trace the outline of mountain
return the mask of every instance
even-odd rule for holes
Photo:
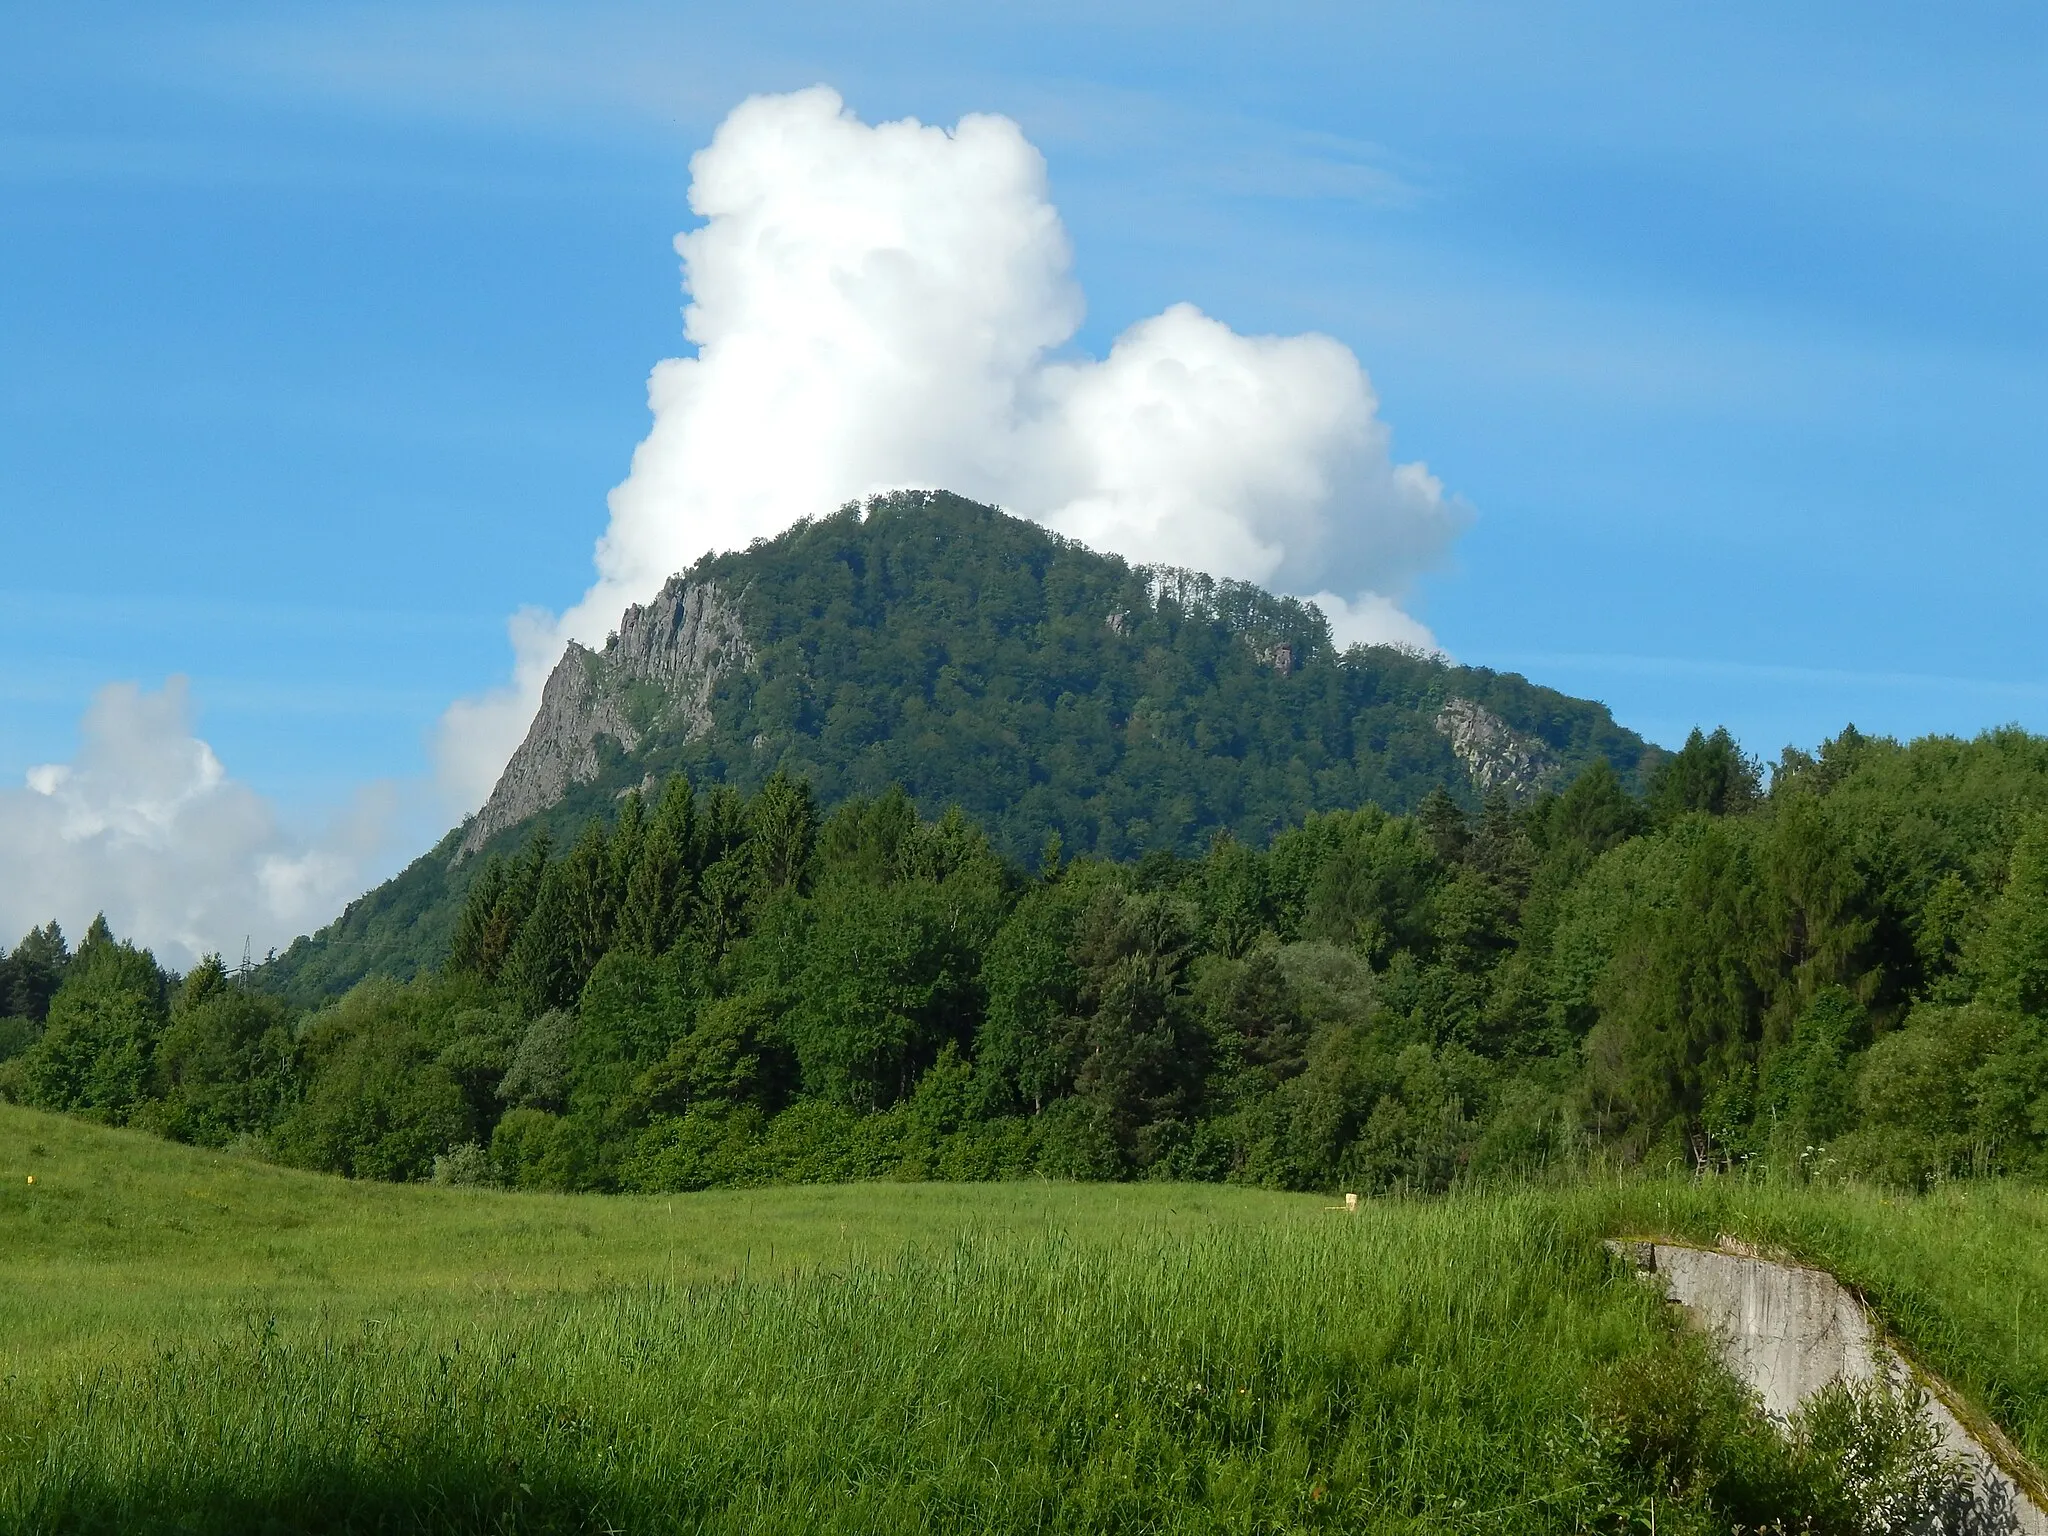
[[[1066,851],[1126,858],[1157,849],[1197,853],[1221,830],[1258,845],[1308,812],[1375,803],[1404,812],[1440,787],[1471,808],[1493,793],[1521,799],[1561,784],[1600,757],[1636,788],[1660,752],[1614,722],[1606,708],[1504,674],[1388,647],[1338,649],[1314,605],[1181,569],[1132,565],[955,494],[905,491],[812,520],[739,552],[706,557],[626,615],[600,651],[572,644],[548,681],[535,721],[482,810],[412,866],[265,968],[273,986],[309,1002],[378,969],[403,976],[438,961],[480,852],[519,845],[540,824],[567,832],[594,810],[678,772],[751,790],[779,769],[808,780],[823,805],[900,784],[929,815],[958,804],[1012,859],[1032,863],[1055,832]]]

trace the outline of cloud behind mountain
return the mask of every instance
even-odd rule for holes
[[[1433,645],[1429,631],[1400,606],[1418,575],[1443,557],[1468,515],[1422,464],[1396,464],[1369,378],[1349,349],[1325,335],[1245,336],[1185,303],[1131,325],[1100,360],[1065,352],[1084,313],[1065,230],[1049,197],[1044,160],[1010,119],[970,114],[950,130],[909,120],[863,124],[829,88],[744,101],[692,162],[691,210],[704,222],[679,237],[692,354],[657,363],[648,385],[653,424],[609,501],[610,523],[595,550],[596,581],[560,617],[528,609],[511,621],[516,663],[509,687],[452,705],[441,726],[438,761],[445,788],[465,807],[480,803],[530,720],[546,677],[567,639],[599,644],[625,608],[708,550],[734,549],[851,500],[898,487],[946,488],[996,503],[1101,549],[1319,596],[1342,638]]]

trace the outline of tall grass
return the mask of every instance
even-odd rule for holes
[[[1785,1516],[1817,1530],[1856,1528],[1823,1474],[1761,1425],[1649,1290],[1604,1256],[1598,1238],[1625,1228],[1786,1230],[1915,1275],[1912,1244],[1883,1248],[1884,1207],[1803,1194],[1652,1188],[1476,1193],[1436,1202],[1371,1202],[1354,1218],[1313,1199],[1172,1186],[856,1186],[633,1200],[347,1185],[8,1109],[0,1118],[0,1529],[30,1531],[1308,1531],[1730,1531]],[[1912,1207],[1928,1237],[1977,1208]]]
[[[2003,1428],[2038,1467],[2048,1467],[2048,1189],[1990,1180],[1944,1185],[1921,1197],[1858,1186],[1760,1182],[1728,1178],[1581,1189],[1559,1197],[1579,1207],[1584,1219],[1616,1231],[1659,1233],[1710,1241],[1726,1233],[1824,1266],[1864,1295],[1887,1326],[1921,1363],[1936,1371]]]
[[[1528,1199],[1475,1207],[1381,1208],[1340,1224],[1184,1237],[1137,1231],[1114,1243],[977,1236],[899,1259],[679,1286],[609,1284],[587,1293],[500,1300],[461,1324],[446,1316],[285,1331],[254,1315],[225,1335],[172,1342],[144,1358],[49,1376],[9,1393],[0,1511],[20,1529],[254,1528],[269,1520],[304,1529],[1159,1530],[1624,1528],[1658,1491],[1658,1476],[1601,1417],[1599,1386],[1618,1365],[1677,1348],[1650,1298]]]

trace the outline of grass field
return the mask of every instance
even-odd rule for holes
[[[1754,1421],[1651,1294],[1603,1256],[1598,1239],[1613,1232],[1733,1233],[1821,1258],[1867,1289],[1921,1356],[1990,1408],[2038,1460],[2048,1439],[2048,1202],[2036,1191],[1986,1185],[1904,1202],[1862,1192],[1646,1184],[1368,1204],[1353,1218],[1316,1199],[1206,1186],[854,1185],[642,1198],[562,1197],[344,1183],[0,1105],[0,1530],[1436,1531],[1733,1530],[1785,1509],[1806,1509],[1820,1529],[1853,1529],[1800,1458]]]

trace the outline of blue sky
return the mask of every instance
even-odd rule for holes
[[[1329,332],[1370,370],[1400,459],[1422,458],[1477,518],[1413,605],[1454,655],[1597,698],[1655,740],[1723,721],[1762,756],[1857,725],[1900,735],[2048,722],[2040,624],[2048,371],[2042,272],[2048,186],[2048,14],[2029,6],[1270,5],[1195,13],[1169,6],[440,6],[0,6],[0,782],[73,754],[85,705],[104,683],[189,674],[200,730],[232,772],[294,816],[315,817],[369,780],[423,786],[440,711],[506,674],[505,616],[524,603],[560,610],[585,589],[606,497],[647,428],[646,371],[682,349],[676,254],[691,155],[742,97],[829,81],[866,120],[1008,113],[1044,153],[1089,307],[1077,347],[1097,354],[1130,322],[1187,299],[1243,332]],[[409,852],[446,823],[425,790],[407,791]]]

